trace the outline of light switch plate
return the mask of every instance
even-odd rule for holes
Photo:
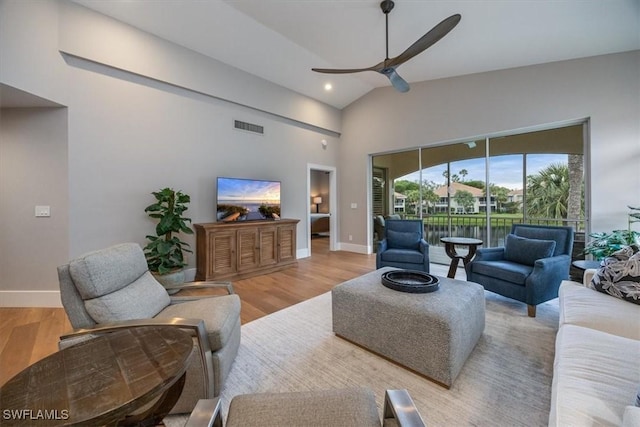
[[[35,216],[38,217],[50,217],[50,206],[35,206]]]

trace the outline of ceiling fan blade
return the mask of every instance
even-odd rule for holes
[[[454,14],[439,23],[428,32],[415,42],[401,54],[387,61],[387,67],[396,67],[407,61],[425,50],[437,42],[447,34],[461,21],[461,14]]]
[[[338,74],[344,74],[361,72],[368,71],[378,71],[378,70],[375,65],[374,67],[363,68],[355,69],[332,69],[316,68],[312,68],[312,71],[319,72],[319,73]]]
[[[393,87],[398,91],[403,93],[409,91],[410,87],[408,83],[399,75],[393,67],[389,67],[380,71],[380,73],[386,75],[389,79]]]

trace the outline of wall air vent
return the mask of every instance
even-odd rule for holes
[[[234,128],[240,130],[258,134],[263,135],[264,133],[264,127],[262,126],[250,123],[237,120],[234,120]]]

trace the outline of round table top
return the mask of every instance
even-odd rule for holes
[[[444,243],[448,243],[458,245],[479,245],[483,243],[483,241],[478,239],[473,238],[459,237],[443,237],[439,240]]]
[[[103,335],[59,351],[35,363],[16,375],[0,388],[0,407],[3,411],[2,425],[23,425],[33,423],[44,426],[112,424],[154,399],[176,382],[186,371],[193,348],[192,338],[187,332],[171,327],[135,327]]]
[[[592,269],[596,269],[600,268],[600,261],[586,260],[577,260],[572,262],[572,265],[576,268],[580,269],[581,270]]]

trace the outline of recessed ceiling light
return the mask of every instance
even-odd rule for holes
[[[324,85],[324,89],[327,91],[331,91],[332,89],[332,85],[331,83],[327,83]]]

